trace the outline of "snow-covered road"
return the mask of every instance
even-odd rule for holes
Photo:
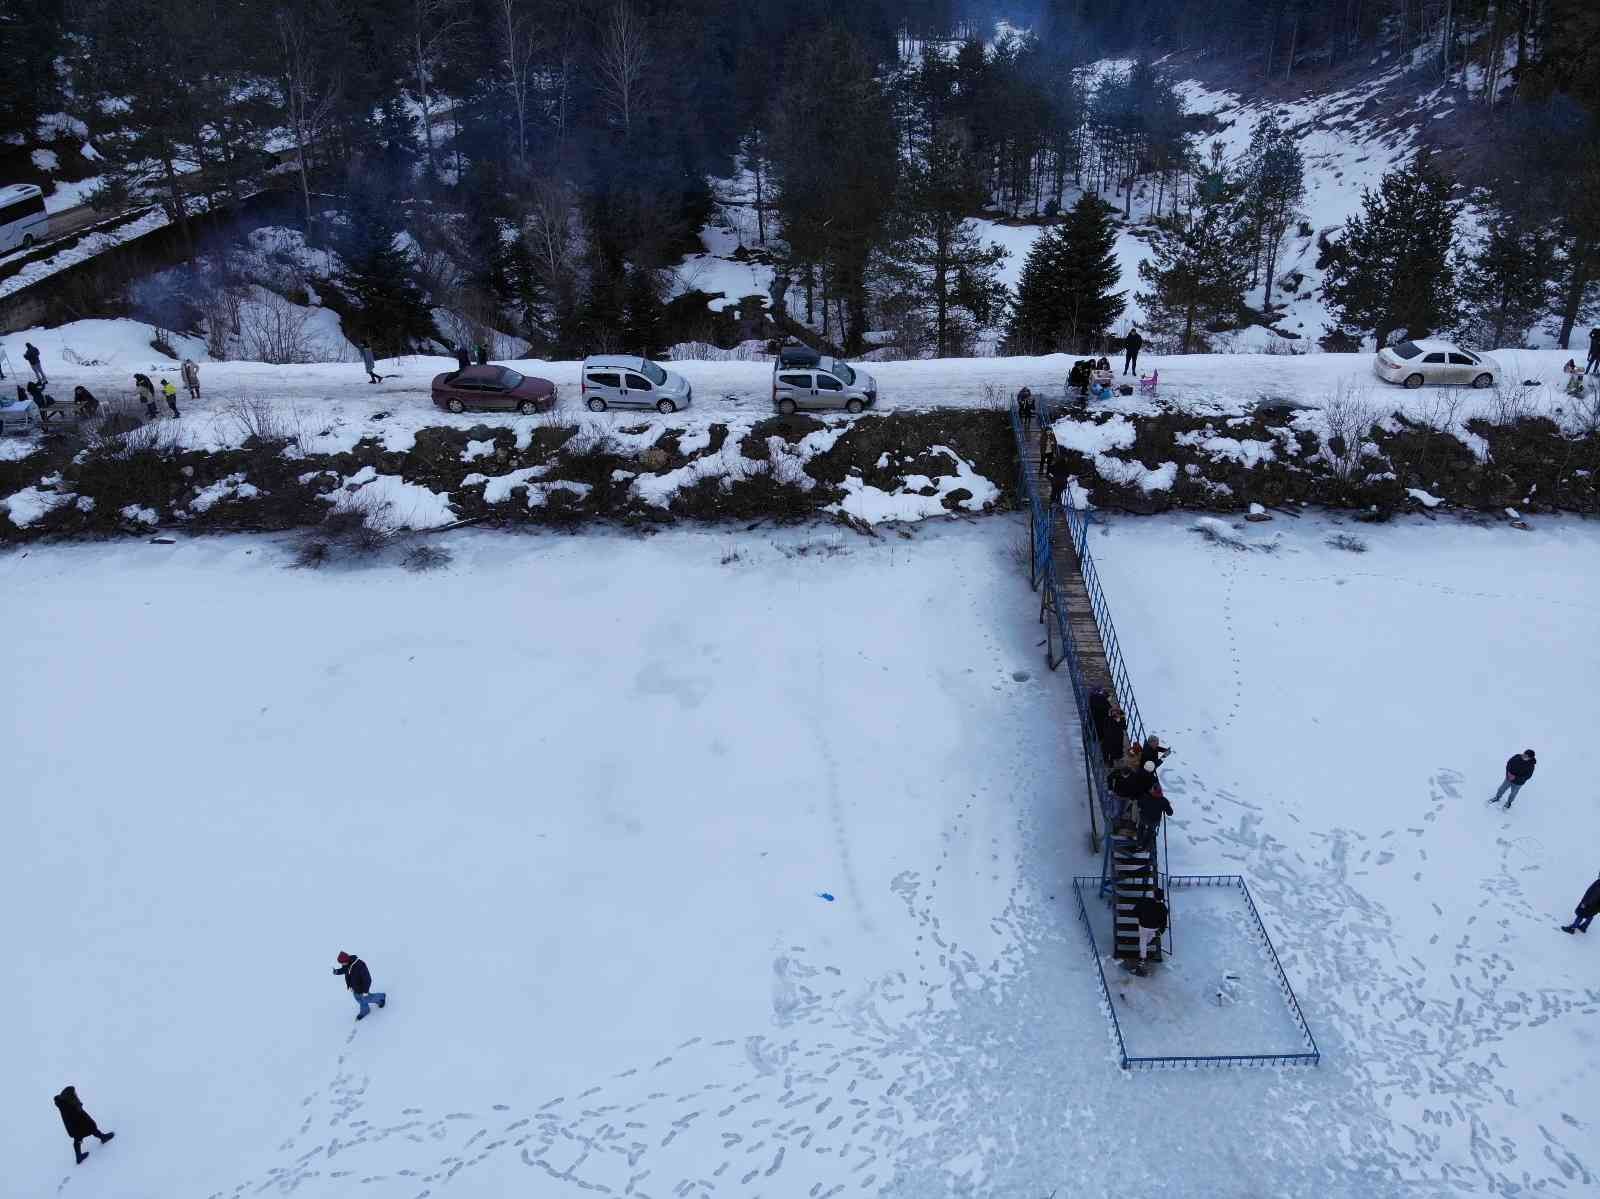
[[[385,382],[372,386],[358,362],[281,366],[244,362],[208,363],[198,342],[178,337],[178,349],[202,360],[202,400],[182,398],[175,434],[196,448],[239,444],[246,427],[236,415],[241,406],[268,406],[320,452],[347,448],[364,436],[378,437],[392,450],[410,449],[417,430],[430,426],[502,425],[525,429],[547,418],[498,413],[451,415],[432,406],[429,385],[435,374],[455,368],[450,358],[411,357],[380,362]],[[1217,416],[1244,412],[1261,400],[1285,399],[1318,406],[1343,385],[1364,396],[1379,414],[1399,410],[1422,417],[1446,394],[1461,398],[1458,422],[1495,410],[1493,393],[1426,388],[1410,393],[1374,378],[1369,354],[1267,355],[1247,354],[1148,358],[1140,366],[1160,370],[1160,402]],[[869,368],[881,384],[880,410],[1006,405],[1023,385],[1045,395],[1061,395],[1070,355],[871,363]],[[149,350],[147,327],[121,321],[86,321],[25,334],[41,348],[54,395],[64,400],[80,382],[103,399],[132,397],[136,370],[181,386],[176,363]],[[746,424],[771,414],[771,365],[765,362],[672,362],[691,382],[696,395],[692,409],[672,419],[688,429],[734,419]],[[579,392],[579,363],[528,360],[511,363],[518,370],[550,379],[558,385],[558,419],[626,426],[656,418],[654,411],[615,411],[596,417],[584,410]],[[1551,412],[1571,405],[1561,391],[1564,351],[1502,351],[1498,357],[1509,378],[1536,381],[1529,394],[1533,411]],[[1103,406],[1135,414],[1156,410],[1148,397],[1138,394]],[[22,334],[5,340],[14,367],[21,367]],[[22,443],[8,442],[8,457],[22,451]]]

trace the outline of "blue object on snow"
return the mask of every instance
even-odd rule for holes
[[[829,902],[834,902],[835,898],[831,893],[825,892],[817,892],[817,896]]]

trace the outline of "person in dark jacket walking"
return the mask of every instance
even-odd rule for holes
[[[92,1136],[96,1138],[103,1144],[110,1141],[115,1136],[115,1132],[101,1132],[94,1120],[85,1110],[73,1086],[67,1086],[53,1098],[68,1135],[72,1140],[77,1165],[82,1163],[89,1156],[82,1149],[82,1141]]]
[[[1049,468],[1049,475],[1051,484],[1050,503],[1052,507],[1058,504],[1071,479],[1071,474],[1064,454],[1057,451],[1052,458]]]
[[[1140,824],[1139,847],[1146,851],[1153,850],[1162,818],[1173,814],[1173,809],[1157,782],[1137,799]],[[1144,773],[1153,779],[1155,774],[1153,764],[1145,763]]]
[[[462,343],[455,348],[455,355],[458,366],[458,373],[467,369],[471,365],[470,358],[465,343]]]
[[[1497,803],[1502,797],[1506,796],[1504,807],[1509,810],[1522,786],[1527,783],[1534,773],[1536,762],[1535,752],[1531,748],[1513,756],[1506,762],[1506,778],[1488,802],[1492,804]]]
[[[42,368],[40,350],[30,342],[25,342],[24,358],[33,371],[37,381],[42,386],[48,385],[48,380]]]
[[[1589,885],[1575,909],[1575,919],[1568,925],[1562,926],[1562,930],[1570,934],[1577,932],[1586,932],[1594,916],[1600,913],[1600,876]]]
[[[1047,470],[1056,452],[1057,444],[1053,429],[1047,426],[1041,429],[1040,438],[1040,449],[1039,469],[1042,473]]]
[[[489,361],[489,353],[487,345],[480,341],[475,347],[475,360],[478,365],[487,365]]]
[[[1017,393],[1017,405],[1019,418],[1025,428],[1031,426],[1036,410],[1035,402],[1030,388],[1025,386]]]
[[[1127,375],[1131,373],[1137,374],[1137,360],[1144,339],[1134,324],[1125,340],[1125,361],[1123,375]]]
[[[1587,362],[1585,373],[1600,373],[1600,327],[1593,327],[1590,332],[1590,342]]]
[[[1146,959],[1150,941],[1155,940],[1159,946],[1160,936],[1167,926],[1169,918],[1169,910],[1164,901],[1164,891],[1157,886],[1151,895],[1139,899],[1134,906],[1134,913],[1138,923],[1139,945],[1139,960],[1142,966]]]
[[[369,1003],[375,1003],[381,1009],[386,1006],[386,993],[371,992],[371,976],[367,966],[360,958],[341,951],[337,956],[338,965],[332,973],[345,977],[347,987],[360,1008],[356,1020],[364,1019],[369,1013]]]

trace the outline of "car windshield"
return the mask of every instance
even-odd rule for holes
[[[517,372],[506,368],[501,368],[499,375],[499,381],[502,386],[508,389],[514,389],[524,381],[524,377]]]
[[[834,360],[830,370],[832,374],[848,385],[853,385],[856,378],[855,373],[851,367],[845,363]]]
[[[660,366],[648,361],[642,361],[641,372],[655,384],[659,387],[667,382],[667,374]]]
[[[1413,342],[1409,341],[1404,341],[1389,348],[1395,355],[1408,361],[1422,353],[1422,349]]]

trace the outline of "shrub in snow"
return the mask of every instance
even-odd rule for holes
[[[420,573],[440,569],[450,564],[452,556],[448,550],[438,546],[427,544],[419,544],[411,547],[407,550],[402,561],[403,566],[409,571]]]
[[[1368,545],[1362,538],[1346,533],[1337,533],[1327,539],[1327,544],[1331,547],[1353,553],[1363,553],[1367,551]]]
[[[318,540],[308,540],[301,545],[292,564],[295,568],[304,568],[315,569],[319,568],[331,559],[332,553],[329,543]]]

